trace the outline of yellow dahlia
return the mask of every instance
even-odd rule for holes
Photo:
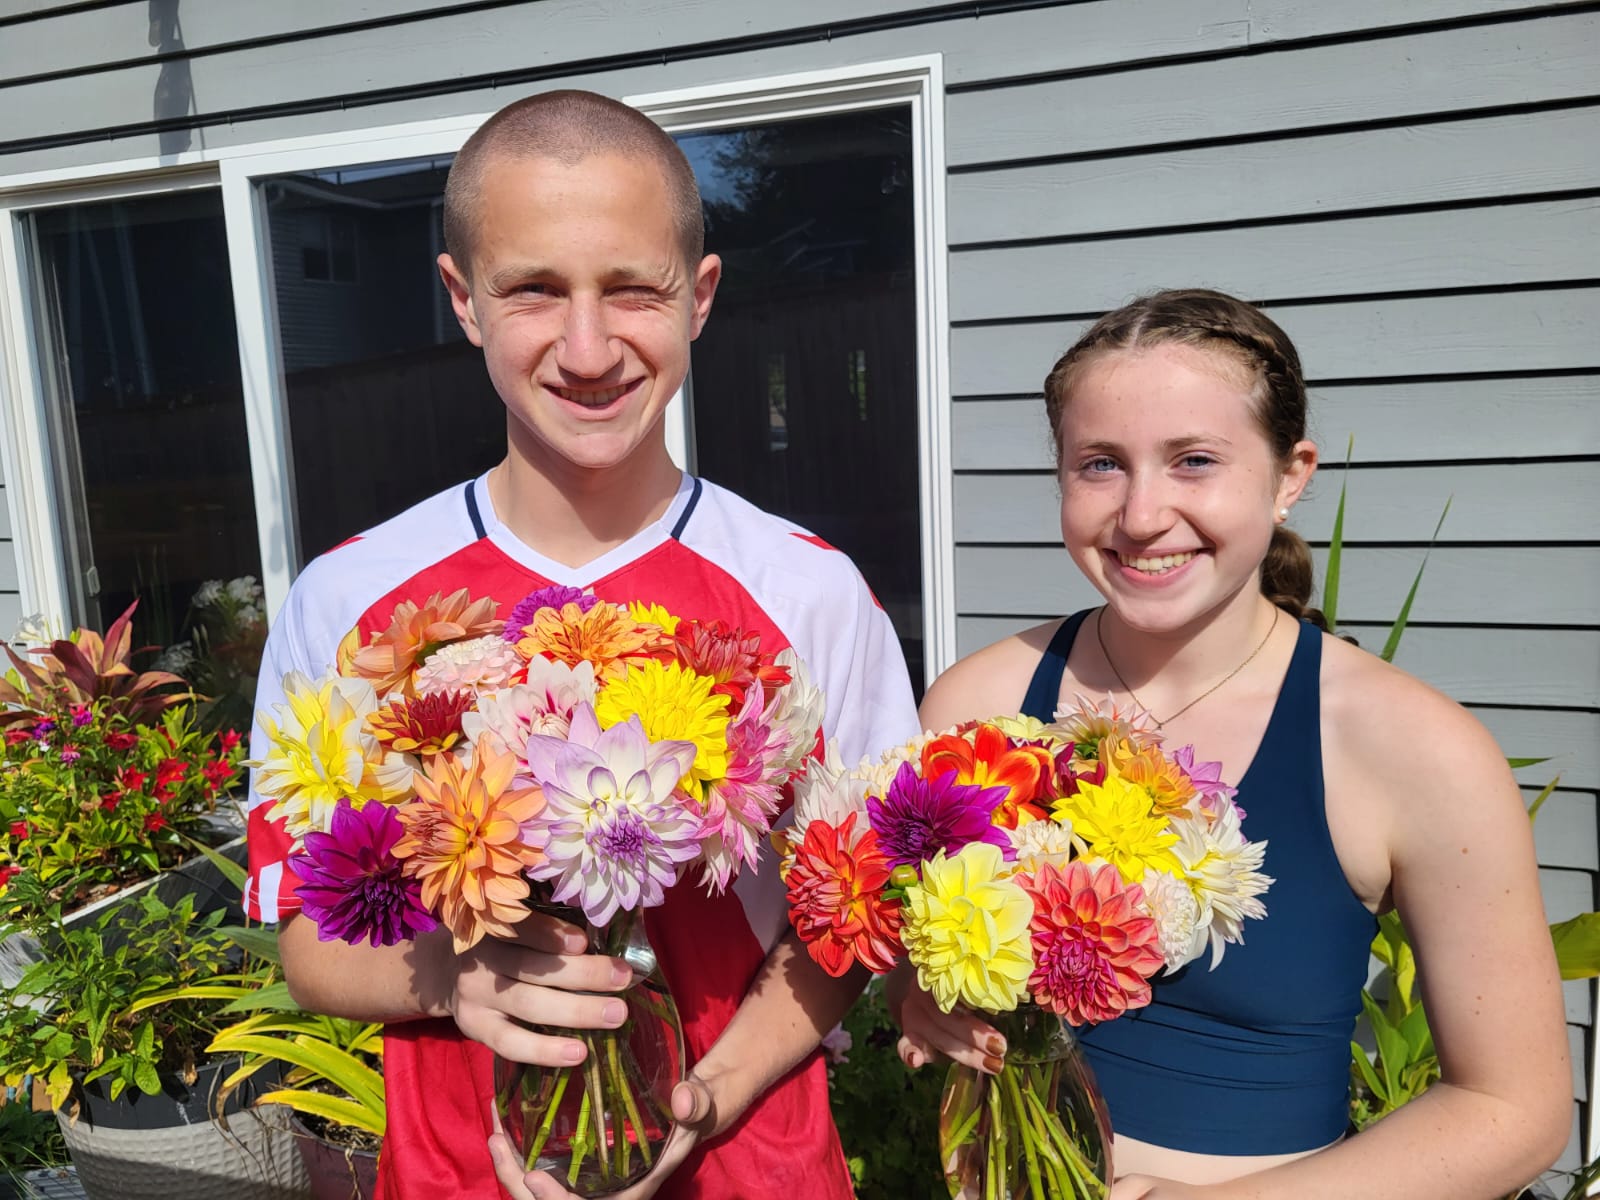
[[[412,770],[400,755],[387,752],[367,723],[379,705],[369,682],[330,675],[315,680],[292,670],[283,680],[284,702],[258,715],[268,745],[264,756],[248,765],[258,768],[256,790],[275,802],[267,813],[269,819],[284,818],[288,834],[297,841],[310,831],[327,831],[337,802],[347,797],[359,808],[369,800],[390,801],[406,793]]]
[[[694,763],[678,784],[697,800],[704,800],[705,783],[723,778],[728,770],[727,728],[730,720],[727,695],[713,694],[716,679],[689,671],[675,663],[665,664],[652,659],[629,668],[625,676],[602,688],[595,704],[596,719],[604,730],[637,715],[649,741],[677,740],[691,742],[695,747]]]
[[[372,634],[367,644],[362,644],[359,627],[350,631],[338,647],[337,660],[339,674],[370,679],[378,695],[383,696],[398,688],[407,696],[415,695],[411,672],[440,646],[447,643],[499,633],[503,623],[495,619],[496,602],[488,598],[473,601],[464,587],[446,597],[435,591],[420,607],[414,601],[400,601],[394,608],[388,628]]]
[[[629,602],[627,610],[632,619],[640,625],[652,625],[658,627],[669,637],[675,633],[680,619],[660,605],[652,603]]]
[[[622,607],[602,602],[585,609],[570,601],[560,609],[540,608],[516,645],[517,652],[527,661],[539,656],[574,667],[584,661],[591,663],[598,681],[604,683],[624,676],[632,663],[643,662],[669,644],[665,634],[657,627],[640,624]]]
[[[531,890],[523,871],[542,862],[542,854],[525,843],[522,825],[543,808],[543,794],[537,786],[512,786],[518,763],[514,756],[482,748],[470,765],[444,755],[431,760],[426,771],[415,774],[417,799],[400,806],[397,811],[405,832],[391,852],[403,861],[403,874],[420,881],[422,903],[450,929],[457,954],[473,946],[486,935],[513,938],[515,925],[529,914],[523,902]]]
[[[1111,772],[1119,775],[1129,783],[1144,790],[1155,810],[1165,815],[1192,815],[1190,804],[1197,796],[1197,789],[1186,774],[1155,745],[1137,746],[1121,738],[1107,738],[1100,743],[1099,756]]]
[[[909,959],[917,968],[919,983],[947,1013],[958,1004],[990,1012],[1012,1011],[1027,992],[1027,981],[1033,969],[1030,929],[1034,903],[1017,883],[999,877],[1007,868],[1000,848],[986,843],[971,843],[951,858],[942,850],[923,863],[921,883],[907,887],[901,935]]]
[[[1073,836],[1086,844],[1088,855],[1113,863],[1127,883],[1141,882],[1148,869],[1181,874],[1183,869],[1172,849],[1179,839],[1166,815],[1152,810],[1151,798],[1144,789],[1110,773],[1102,784],[1080,781],[1076,793],[1055,801],[1054,814],[1071,822]]]

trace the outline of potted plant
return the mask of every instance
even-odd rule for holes
[[[225,1088],[235,1087],[276,1063],[285,1068],[281,1086],[258,1096],[256,1104],[281,1104],[293,1110],[297,1141],[307,1170],[314,1200],[371,1200],[376,1188],[377,1158],[387,1123],[381,1066],[382,1025],[300,1011],[281,985],[272,985],[253,999],[231,1007],[264,1009],[221,1031],[208,1048],[214,1053],[243,1054],[243,1064],[224,1083]]]
[[[292,1141],[272,1126],[271,1113],[238,1117],[253,1096],[245,1088],[226,1095],[221,1085],[239,1060],[207,1055],[207,1046],[229,1019],[221,1013],[227,1003],[257,989],[275,968],[241,957],[237,936],[221,924],[223,913],[197,914],[192,895],[169,904],[152,889],[73,927],[60,925],[58,910],[30,916],[30,931],[48,951],[13,986],[0,990],[0,1071],[9,1087],[35,1079],[55,1111],[63,1137],[90,1200],[209,1198],[225,1190],[240,1200],[285,1200],[304,1187],[304,1174]]]
[[[123,888],[183,865],[191,839],[208,845],[235,841],[234,854],[243,856],[240,822],[224,799],[238,783],[244,749],[238,732],[207,733],[196,726],[191,696],[178,676],[163,672],[135,673],[128,662],[131,634],[126,613],[103,639],[87,629],[36,650],[30,663],[7,646],[14,667],[0,686],[0,918],[25,918],[25,908],[59,903],[65,913],[91,907]],[[0,946],[0,983],[14,983],[39,949],[26,938]],[[168,893],[201,888],[224,895],[213,869],[201,860],[182,868],[189,875]]]

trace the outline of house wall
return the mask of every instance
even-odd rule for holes
[[[1592,98],[1600,62],[1600,13],[1591,5],[1504,0],[1068,0],[1056,3],[911,4],[906,0],[812,0],[805,6],[720,0],[550,0],[495,5],[363,0],[81,5],[0,0],[0,187],[8,175],[483,111],[546,86],[584,86],[619,96],[938,52],[944,56],[958,638],[963,650],[1092,600],[1057,544],[1055,489],[1038,391],[1047,366],[1097,314],[1150,287],[1210,284],[1260,301],[1297,341],[1314,387],[1314,422],[1329,462],[1294,525],[1325,547],[1341,482],[1350,483],[1341,617],[1370,645],[1380,644],[1446,501],[1451,502],[1398,661],[1474,709],[1511,754],[1553,758],[1521,774],[1531,790],[1558,771],[1562,781],[1536,828],[1549,916],[1557,920],[1594,907],[1600,774],[1600,551],[1591,524],[1600,501],[1600,287],[1600,108]],[[1591,1065],[1592,984],[1566,985],[1577,1105],[1566,1164],[1576,1162]],[[17,580],[0,545],[0,629]]]

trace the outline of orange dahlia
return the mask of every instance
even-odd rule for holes
[[[622,607],[602,602],[585,609],[569,601],[559,611],[548,607],[539,609],[515,646],[525,660],[541,657],[572,666],[584,661],[592,663],[597,681],[602,685],[625,675],[630,664],[643,662],[665,651],[669,643],[663,631],[655,625],[641,625]]]
[[[503,623],[495,619],[496,602],[488,598],[473,601],[464,587],[445,598],[436,591],[420,606],[409,600],[399,602],[394,608],[388,628],[373,634],[366,645],[362,645],[359,628],[352,629],[341,642],[336,656],[339,674],[370,679],[380,698],[398,688],[407,696],[414,695],[411,672],[442,644],[499,633]]]
[[[1035,1002],[1062,1016],[1074,1026],[1112,1019],[1129,1010],[1147,1005],[1152,997],[1149,979],[1166,964],[1159,945],[1159,927],[1146,908],[1142,887],[1124,883],[1116,868],[1106,863],[1092,867],[1076,859],[1061,869],[1046,862],[1031,876],[1019,876],[1017,880],[1033,901],[1034,913],[1030,927],[1035,966],[1027,985]]]
[[[890,865],[871,830],[855,839],[853,830],[859,813],[848,814],[836,829],[822,819],[812,820],[785,878],[792,923],[814,960],[832,977],[841,977],[858,961],[875,973],[885,973],[893,967],[900,951],[901,906],[898,901],[886,901],[882,894],[889,881]]]
[[[385,748],[402,753],[430,756],[441,754],[451,749],[464,736],[462,720],[465,713],[473,709],[474,697],[470,691],[432,693],[409,699],[403,698],[392,700],[369,715],[367,721],[377,739]]]
[[[1155,810],[1166,815],[1192,815],[1191,803],[1197,796],[1197,790],[1186,773],[1155,745],[1137,745],[1120,738],[1108,737],[1099,744],[1099,758],[1107,767],[1147,793]]]
[[[538,787],[512,786],[517,764],[515,756],[481,748],[471,765],[464,765],[449,756],[437,756],[414,780],[418,798],[397,808],[405,832],[391,852],[403,861],[403,873],[420,881],[422,903],[450,929],[457,954],[471,947],[487,935],[511,938],[515,925],[529,914],[522,902],[531,892],[524,870],[539,863],[543,856],[525,843],[522,825],[543,808],[543,793]]]
[[[976,785],[985,788],[1006,787],[1007,793],[994,810],[993,824],[1007,828],[1045,817],[1047,809],[1040,802],[1051,797],[1055,758],[1040,746],[1015,746],[997,726],[984,723],[975,726],[971,738],[952,733],[934,738],[923,747],[921,755],[922,777],[931,781],[950,771],[956,771],[956,783]]]

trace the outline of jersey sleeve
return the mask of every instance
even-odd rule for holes
[[[250,919],[270,923],[299,910],[299,902],[292,892],[294,877],[290,873],[286,884],[286,863],[292,844],[282,820],[268,821],[266,814],[271,802],[257,791],[258,768],[250,768],[247,814],[248,879],[245,894],[245,910]],[[314,677],[327,667],[314,664],[307,649],[302,596],[303,590],[297,582],[278,617],[270,625],[259,674],[250,744],[250,761],[259,763],[269,748],[260,720],[262,712],[270,714],[284,699],[282,680],[293,669]]]
[[[825,738],[837,738],[842,761],[851,767],[863,757],[874,758],[917,735],[921,729],[905,659],[890,618],[878,604],[863,578],[851,567],[853,585],[849,618],[840,632],[850,632],[849,653],[841,659],[833,655],[831,677],[824,685],[828,690],[827,718],[823,730]]]

